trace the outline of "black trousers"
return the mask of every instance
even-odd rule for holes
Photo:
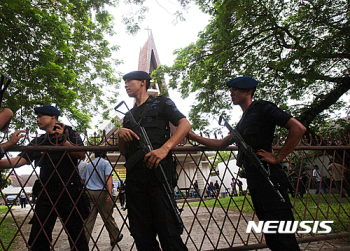
[[[250,192],[255,211],[259,221],[294,221],[294,217],[291,208],[284,208],[283,205],[279,208],[277,202],[275,210],[266,210],[266,205],[264,209],[264,205],[271,195],[271,190],[270,193],[263,190],[252,190]],[[287,250],[292,251],[299,251],[300,249],[298,244],[296,240],[295,234],[277,234],[264,234],[267,246],[273,251],[283,251]],[[287,191],[281,189],[280,191],[287,202],[280,202],[282,203],[289,203],[289,199]]]
[[[124,206],[125,200],[125,193],[119,193],[119,196],[118,194],[120,202],[122,208]]]
[[[43,190],[42,194],[38,198],[35,206],[34,215],[31,221],[32,225],[29,241],[29,245],[31,246],[31,250],[43,251],[50,250],[52,241],[52,233],[57,217],[59,217],[62,221],[63,225],[66,229],[71,250],[88,251],[89,249],[83,226],[83,222],[78,214],[76,209],[74,209],[72,199],[74,200],[78,197],[79,193],[78,190],[69,190],[70,195],[73,199],[68,196],[67,192],[64,192],[61,198],[58,198],[62,191],[49,191],[49,198]]]
[[[25,208],[26,206],[26,198],[20,198],[20,200],[21,208]]]
[[[135,241],[138,251],[158,251],[160,250],[158,241],[156,239],[157,234],[160,241],[161,247],[163,251],[186,251],[188,250],[181,238],[182,230],[183,230],[177,222],[175,216],[166,200],[165,194],[162,189],[161,185],[157,182],[145,182],[147,183],[133,182],[128,180],[126,191],[127,200],[126,207],[127,207],[131,233]]]

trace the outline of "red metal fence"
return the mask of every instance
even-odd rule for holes
[[[245,179],[240,177],[241,171],[236,165],[237,148],[233,146],[229,147],[223,151],[218,151],[200,146],[187,144],[173,148],[179,176],[178,183],[174,191],[185,227],[182,237],[189,250],[248,250],[266,248],[263,235],[254,232],[247,235],[246,230],[249,221],[257,221],[246,184]],[[291,187],[290,196],[296,221],[334,221],[331,225],[332,230],[331,234],[305,234],[297,233],[299,243],[304,248],[316,241],[322,241],[319,250],[333,243],[328,240],[350,237],[349,221],[350,171],[350,146],[346,138],[339,138],[326,141],[320,137],[311,140],[305,138],[301,144],[285,160],[282,165],[287,167],[290,179]],[[30,247],[28,243],[30,228],[29,222],[33,215],[35,203],[30,200],[25,209],[6,200],[8,188],[2,188],[1,195],[4,206],[0,215],[0,247],[4,250],[26,250]],[[119,155],[117,146],[111,142],[104,144],[86,139],[85,142],[89,142],[89,146],[73,146],[69,147],[56,145],[48,146],[18,146],[7,153],[5,157],[16,156],[18,151],[33,151],[43,153],[49,153],[53,151],[82,151],[86,152],[86,162],[91,161],[93,157],[91,153],[97,150],[103,150],[108,152],[107,158],[114,169],[114,183],[125,178],[122,174],[124,159]],[[121,209],[117,199],[113,214],[118,226],[124,235],[124,239],[112,249],[116,250],[137,250],[130,235],[127,212]],[[31,189],[27,189],[31,179],[38,179],[40,170],[32,163],[27,169],[29,173],[24,181],[20,169],[12,168],[5,175],[18,185],[16,196],[25,191],[28,199],[31,195]],[[101,250],[110,250],[110,240],[106,229],[101,220],[98,220],[91,234],[90,249]],[[53,250],[70,250],[65,224],[62,220],[58,219],[54,228],[51,246]],[[342,166],[340,181],[335,181],[332,177],[332,173],[337,172],[331,164],[338,163]],[[323,181],[318,183],[313,175],[313,171],[317,164]],[[208,190],[210,183],[218,181],[219,189],[214,191]],[[275,152],[281,148],[282,139],[273,148]],[[241,191],[236,180],[241,180],[243,184]],[[198,184],[198,191],[194,185],[196,180]],[[321,183],[325,189],[326,193],[321,190]],[[316,195],[317,187],[322,192]],[[230,186],[233,180],[236,187]],[[20,145],[26,144],[27,138]],[[46,188],[44,183],[43,193]]]

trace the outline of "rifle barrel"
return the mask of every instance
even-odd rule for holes
[[[232,128],[230,124],[221,116],[220,115],[219,121],[219,125],[221,125],[221,121],[224,121],[224,125],[230,132],[230,134],[241,152],[242,150],[244,154],[251,157],[253,165],[264,174],[267,179],[269,183],[274,189],[274,190],[280,199],[281,201],[285,202],[285,200],[280,192],[269,178],[270,175],[268,170],[264,167],[264,165],[258,157],[253,150],[253,148],[246,143],[243,138],[240,134],[237,129]]]

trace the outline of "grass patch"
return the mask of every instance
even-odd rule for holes
[[[14,237],[18,235],[18,229],[11,215],[7,214],[5,220],[4,218],[5,214],[8,210],[8,208],[9,207],[1,205],[3,206],[0,206],[0,224],[1,222],[0,229],[0,238],[6,250],[10,251],[14,249],[16,241],[16,239],[11,243],[11,247],[9,247],[10,242],[12,241]],[[16,219],[18,224],[22,224],[17,220],[19,219]],[[2,250],[2,246],[0,244],[0,250]]]
[[[303,199],[298,198],[295,200],[294,211],[294,216],[296,221],[301,221],[305,220],[310,221],[335,221],[332,225],[332,233],[346,232],[349,231],[349,219],[350,205],[344,197],[341,202],[341,208],[339,205],[339,199],[337,200],[332,194],[331,196],[327,195],[318,197],[320,195],[309,194],[308,200],[306,204],[306,194]],[[241,211],[245,213],[253,213],[254,211],[250,205],[252,205],[250,196],[246,197],[240,196],[241,197],[221,198],[218,200],[214,199],[210,200],[188,203],[192,207],[204,206],[211,207],[222,207],[234,211]],[[292,206],[294,202],[294,198],[291,198]]]
[[[0,205],[0,215],[7,212],[8,211],[8,207],[4,205]]]
[[[244,196],[239,196],[241,197],[235,197],[229,198],[231,197],[225,198],[221,198],[218,200],[214,199],[210,200],[195,202],[190,203],[189,205],[194,207],[203,206],[204,208],[205,204],[208,207],[222,207],[225,209],[229,208],[230,210],[237,211],[242,211],[246,213],[253,213],[254,211],[250,205],[252,205],[251,198],[250,196],[249,196],[245,198]]]
[[[296,199],[294,208],[295,210],[294,215],[296,220],[300,221],[304,220],[311,221],[333,221],[332,228],[332,233],[349,231],[349,219],[350,205],[345,198],[342,199],[341,203],[339,203],[339,198],[336,199],[335,196],[339,196],[337,194],[329,196],[328,194],[323,196],[315,195],[309,195],[307,203],[306,202],[306,198],[300,199]]]

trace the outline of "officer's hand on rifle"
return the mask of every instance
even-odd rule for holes
[[[145,155],[144,160],[147,164],[148,169],[157,168],[161,160],[165,158],[167,155],[169,151],[168,151],[162,147],[152,151]]]
[[[261,149],[257,151],[256,154],[260,159],[260,160],[265,162],[269,164],[276,164],[280,163],[280,161],[276,156],[274,153],[268,152],[262,149]]]
[[[130,142],[134,140],[135,139],[139,140],[139,138],[136,133],[129,129],[125,128],[120,128],[118,133],[118,137],[124,141],[125,142]]]

